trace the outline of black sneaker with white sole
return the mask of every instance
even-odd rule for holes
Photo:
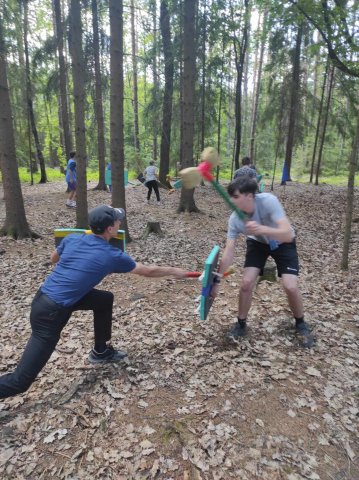
[[[296,335],[301,345],[305,348],[310,348],[314,346],[315,342],[315,338],[313,334],[311,332],[307,324],[303,321],[301,322],[295,326]]]
[[[127,353],[119,350],[115,350],[113,346],[109,344],[104,352],[100,353],[96,352],[93,348],[89,355],[88,361],[93,364],[110,363],[114,363],[122,361],[126,356],[127,358]]]

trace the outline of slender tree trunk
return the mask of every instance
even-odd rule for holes
[[[31,231],[27,222],[19,177],[16,153],[12,114],[7,76],[6,54],[4,42],[3,29],[3,21],[2,14],[0,14],[0,168],[2,176],[4,194],[5,210],[5,220],[4,224],[0,229],[0,235],[7,235],[16,238],[39,237]]]
[[[156,109],[156,113],[159,106],[159,86],[157,58],[158,52],[158,46],[157,23],[157,0],[151,0],[150,4],[153,21],[153,51],[154,49],[153,58],[153,103]],[[158,154],[158,144],[159,122],[158,115],[155,113],[153,121],[153,160],[157,162]]]
[[[324,114],[323,126],[322,130],[321,139],[318,155],[318,159],[316,172],[315,185],[318,185],[321,165],[323,148],[325,140],[327,126],[332,93],[334,80],[335,67],[332,65],[329,74],[329,81],[327,99],[326,108]]]
[[[242,88],[245,57],[247,48],[250,23],[250,13],[249,0],[244,0],[245,11],[244,12],[244,21],[242,37],[240,41],[235,37],[233,43],[234,43],[235,61],[237,75],[236,86],[235,116],[235,140],[236,144],[234,158],[234,165],[236,170],[240,167],[239,160],[242,138]]]
[[[32,131],[34,139],[37,156],[40,166],[40,170],[41,174],[39,183],[46,183],[47,181],[45,163],[40,143],[36,124],[34,111],[33,107],[31,78],[28,45],[28,0],[24,0],[24,46],[25,58],[26,78],[26,82],[27,100],[28,108]]]
[[[224,66],[224,42],[223,40],[222,47],[222,66],[221,70],[220,87],[219,97],[218,112],[217,133],[217,149],[219,156],[221,153],[221,118],[222,110],[223,92],[223,88]],[[216,180],[218,183],[219,179],[219,166],[217,166],[216,173]]]
[[[85,73],[85,69],[82,46],[82,33],[81,4],[80,0],[71,0],[70,11],[70,36],[69,41],[72,64],[73,88],[75,112],[75,128],[77,185],[76,194],[77,198],[76,219],[77,228],[87,228],[88,222],[87,187],[86,164],[87,159],[86,148],[85,109],[85,83],[84,79]]]
[[[298,112],[300,81],[300,57],[303,29],[303,24],[299,24],[293,60],[293,68],[291,90],[291,95],[289,117],[288,133],[287,138],[285,158],[285,163],[287,170],[288,180],[291,180],[291,167],[293,151],[295,140],[296,119]],[[285,180],[280,184],[286,184]]]
[[[44,108],[45,112],[47,129],[49,137],[49,158],[50,166],[54,167],[58,163],[57,161],[57,157],[56,150],[54,150],[53,145],[53,133],[51,124],[49,116],[49,111],[48,102],[45,95],[44,96]]]
[[[137,60],[137,41],[136,36],[135,21],[134,0],[131,0],[131,33],[132,55],[133,83],[133,99],[134,121],[134,144],[136,157],[138,158],[140,164],[140,151],[139,128],[138,103],[138,83]]]
[[[183,133],[182,156],[181,163],[183,167],[188,167],[193,166],[194,113],[196,70],[195,39],[195,14],[197,6],[197,0],[184,0],[184,14],[183,23],[184,27],[183,44],[184,59],[183,80]],[[188,212],[198,211],[194,199],[194,189],[181,189],[181,194],[180,203],[178,208],[178,212],[190,211]]]
[[[329,57],[326,64],[322,87],[321,98],[320,102],[317,122],[316,131],[313,150],[311,166],[310,177],[310,182],[311,184],[313,180],[314,170],[316,155],[317,146],[319,138],[320,127],[322,118],[322,114],[324,103],[324,101],[326,86],[327,79],[329,67]]]
[[[261,85],[263,62],[264,55],[267,30],[267,19],[266,21],[267,13],[265,10],[263,18],[263,24],[260,45],[258,68],[256,79],[253,109],[252,116],[251,128],[250,151],[250,155],[251,161],[254,165],[256,163],[255,154],[255,144],[257,124],[259,99]]]
[[[102,91],[101,87],[102,83],[101,78],[100,53],[99,37],[98,18],[98,9],[97,0],[92,0],[92,16],[93,36],[94,56],[95,78],[95,110],[97,129],[98,164],[99,168],[99,182],[95,189],[102,190],[106,190],[105,175],[105,148],[104,119],[102,95]]]
[[[207,20],[206,3],[204,2],[203,6],[204,10],[203,15],[202,43],[202,79],[201,84],[202,82],[201,89],[201,135],[200,150],[203,151],[205,144],[205,114],[206,104],[205,100],[206,96],[206,51],[207,29]]]
[[[59,67],[59,77],[60,99],[60,113],[62,132],[62,136],[64,143],[66,158],[69,159],[72,148],[72,142],[70,129],[68,108],[67,87],[66,66],[64,52],[64,35],[60,0],[53,0],[53,6],[56,31],[56,38]]]
[[[277,118],[278,125],[277,126],[277,139],[276,144],[275,157],[272,176],[271,191],[275,190],[274,189],[274,183],[276,171],[277,164],[277,160],[280,153],[281,147],[284,143],[283,132],[284,131],[283,126],[283,122],[285,102],[285,96],[284,91],[283,92],[284,87],[282,83],[281,99],[279,116]]]
[[[110,106],[111,144],[112,206],[116,207],[120,207],[126,210],[126,205],[124,179],[124,167],[125,163],[124,156],[124,87],[123,64],[123,4],[122,0],[109,0],[110,30],[110,54],[111,96]],[[127,224],[127,218],[121,224],[121,228],[126,229],[126,240],[131,241]]]
[[[168,4],[166,0],[162,0],[160,8],[160,25],[163,47],[164,62],[165,80],[163,100],[162,127],[160,154],[160,163],[159,176],[160,182],[166,184],[166,176],[169,172],[170,156],[171,133],[172,115],[173,87],[174,65],[173,48],[171,40],[170,17],[168,8]]]
[[[358,167],[359,145],[359,111],[357,111],[357,123],[356,132],[353,144],[350,160],[348,181],[347,198],[347,204],[344,237],[343,251],[342,255],[341,266],[342,270],[348,270],[349,264],[349,256],[351,233],[352,218],[353,214],[354,194],[355,175]]]

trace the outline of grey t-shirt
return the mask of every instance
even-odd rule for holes
[[[285,213],[283,208],[277,197],[269,193],[260,193],[255,195],[255,210],[253,214],[247,218],[249,221],[255,221],[259,224],[274,228],[277,228],[277,221],[285,217]],[[227,239],[236,239],[241,233],[245,234],[245,222],[239,218],[235,212],[233,212],[230,217],[228,223],[228,228]],[[255,236],[251,235],[247,237],[263,243],[269,244],[270,238],[263,236]]]
[[[146,167],[144,174],[145,173],[146,182],[156,180],[156,176],[157,170],[156,166],[152,165]]]

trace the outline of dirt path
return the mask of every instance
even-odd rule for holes
[[[94,367],[85,362],[93,340],[91,315],[85,312],[73,315],[53,356],[29,392],[0,403],[0,479],[140,479],[341,480],[359,480],[358,404],[359,396],[359,343],[358,339],[359,303],[359,224],[354,222],[350,272],[344,273],[339,270],[345,203],[345,189],[294,185],[276,191],[298,233],[298,246],[301,262],[301,286],[307,311],[306,316],[318,339],[317,347],[311,352],[301,350],[294,338],[290,313],[279,284],[259,283],[249,318],[250,336],[237,344],[226,340],[225,333],[234,320],[244,252],[244,241],[240,239],[235,260],[236,274],[226,280],[206,322],[198,320],[195,301],[200,289],[197,281],[147,280],[133,276],[111,275],[101,285],[115,293],[113,343],[129,352],[129,362],[121,366]],[[63,182],[23,188],[27,218],[32,228],[44,237],[33,242],[0,238],[0,303],[1,307],[0,374],[13,370],[29,335],[28,315],[32,298],[50,269],[49,255],[53,247],[53,228],[74,226],[75,212],[66,208]],[[127,190],[127,209],[130,233],[135,241],[127,245],[127,252],[140,262],[176,265],[199,270],[213,245],[224,246],[228,212],[222,201],[209,186],[196,189],[196,201],[203,214],[179,215],[175,213],[179,193],[163,195],[163,205],[145,205],[145,188],[129,186]],[[165,234],[163,239],[151,234],[146,240],[138,240],[148,220],[159,221]],[[110,202],[110,194],[88,190],[89,206]],[[0,200],[0,223],[4,220],[4,203]],[[359,217],[358,206],[353,217]]]

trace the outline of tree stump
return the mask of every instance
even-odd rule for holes
[[[146,239],[150,233],[153,233],[160,236],[162,239],[164,236],[164,235],[161,229],[160,222],[148,221],[144,231],[141,237],[141,239]]]
[[[277,281],[277,270],[276,265],[273,259],[272,258],[268,258],[264,267],[263,271],[263,275],[259,278],[259,282],[265,280],[273,283]]]

